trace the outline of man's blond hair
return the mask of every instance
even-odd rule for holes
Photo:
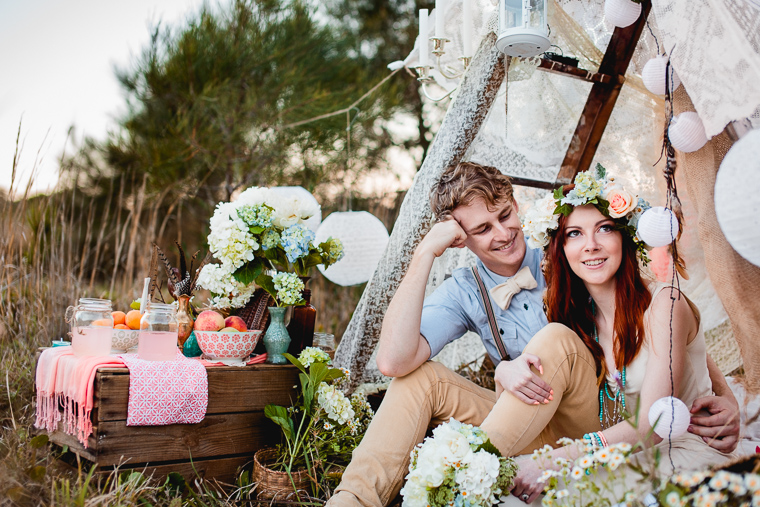
[[[488,209],[493,210],[501,203],[513,199],[513,188],[509,178],[494,167],[485,166],[470,162],[462,162],[455,166],[448,167],[443,173],[439,181],[433,188],[431,192],[431,206],[434,217],[438,220],[446,218],[456,207],[468,205],[478,199],[484,200]]]

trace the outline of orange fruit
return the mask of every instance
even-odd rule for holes
[[[126,314],[125,318],[125,322],[127,326],[131,329],[136,330],[140,329],[140,323],[141,315],[139,310],[131,310]]]
[[[113,329],[130,330],[130,328],[125,324],[116,324]]]
[[[109,320],[103,319],[99,319],[92,322],[92,326],[97,326],[112,327],[111,321]]]
[[[111,313],[114,320],[114,328],[118,325],[123,325],[125,324],[125,320],[126,314],[123,312],[119,311],[115,311]]]

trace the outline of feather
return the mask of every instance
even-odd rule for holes
[[[159,258],[163,263],[168,279],[171,283],[176,285],[180,281],[174,272],[174,268],[160,248],[154,243]]]
[[[202,269],[207,263],[211,261],[212,257],[210,252],[207,253],[199,265],[195,272],[191,274],[191,278],[190,282],[189,291],[188,293],[191,294],[195,289],[198,278],[200,273]]]
[[[178,248],[179,252],[179,262],[180,278],[184,280],[190,274],[187,270],[186,258],[185,253],[181,246],[179,242],[175,240],[175,243]]]

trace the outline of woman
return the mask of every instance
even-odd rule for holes
[[[635,235],[635,226],[645,203],[634,198],[612,179],[607,179],[602,167],[579,174],[574,185],[564,189],[562,194],[540,201],[526,217],[524,228],[530,242],[547,248],[544,267],[547,286],[545,301],[548,320],[567,326],[581,339],[593,356],[599,385],[599,401],[584,410],[598,410],[600,427],[590,427],[585,439],[606,444],[625,442],[664,446],[661,467],[664,473],[670,473],[671,458],[675,469],[702,469],[731,457],[708,446],[701,438],[689,433],[674,438],[670,445],[655,434],[645,440],[651,429],[647,415],[653,403],[660,398],[674,395],[690,406],[696,398],[710,394],[711,388],[706,361],[706,350],[697,309],[674,287],[644,280],[640,273],[637,255],[646,255],[643,244]],[[542,473],[535,460],[521,460],[519,473],[512,494],[526,502],[535,500],[544,488],[537,480]],[[552,457],[577,458],[575,446],[552,450]],[[624,420],[624,414],[638,411],[638,428]],[[542,428],[525,430],[531,435]],[[553,417],[561,416],[559,407]]]

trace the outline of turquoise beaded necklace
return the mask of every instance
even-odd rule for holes
[[[625,396],[624,392],[626,383],[626,369],[624,365],[621,374],[621,387],[612,395],[609,388],[609,383],[606,378],[599,390],[599,416],[600,424],[604,430],[624,420],[624,414],[626,407]],[[599,341],[596,323],[594,319],[593,335],[597,344]],[[593,299],[591,301],[592,313],[595,317],[595,305]],[[610,411],[609,405],[613,405]]]

